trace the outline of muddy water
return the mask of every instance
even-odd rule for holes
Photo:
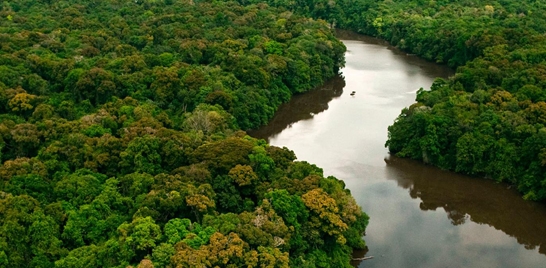
[[[389,156],[383,145],[387,137],[387,129],[403,108],[414,103],[416,89],[430,87],[435,77],[446,77],[454,73],[448,68],[425,61],[399,51],[376,39],[341,32],[340,37],[347,47],[346,66],[342,71],[342,76],[334,78],[323,87],[296,97],[289,103],[283,106],[269,125],[249,134],[268,140],[272,145],[285,146],[295,151],[298,158],[318,165],[324,169],[325,175],[333,175],[344,180],[355,198],[371,218],[365,238],[369,249],[354,254],[375,257],[355,264],[359,267],[546,267],[546,205],[523,201],[517,193],[506,185],[480,179],[467,177],[444,171],[413,161]]]

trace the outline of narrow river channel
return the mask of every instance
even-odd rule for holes
[[[270,124],[248,134],[265,139],[275,146],[285,146],[294,151],[300,161],[307,161],[323,168],[325,175],[332,175],[344,181],[357,201],[371,218],[364,238],[369,248],[367,252],[354,252],[359,258],[364,255],[375,257],[353,265],[362,267],[546,267],[546,205],[524,201],[518,193],[504,185],[481,179],[467,177],[440,170],[414,161],[390,156],[384,146],[387,136],[387,128],[399,114],[401,109],[414,103],[415,93],[420,87],[429,88],[435,77],[448,77],[454,73],[450,69],[401,52],[376,39],[343,32],[338,35],[347,47],[346,66],[342,71],[342,75],[331,80],[322,87],[311,92],[297,96],[281,107]]]

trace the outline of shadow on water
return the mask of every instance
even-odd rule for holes
[[[341,40],[348,40],[359,41],[363,42],[367,44],[381,45],[382,46],[388,47],[390,46],[388,42],[382,39],[377,38],[365,35],[363,35],[347,30],[335,29],[335,37]],[[394,49],[399,53],[405,53],[396,49]]]
[[[280,106],[272,120],[267,125],[255,130],[248,131],[248,134],[253,137],[267,140],[269,143],[269,139],[274,137],[285,129],[290,128],[292,124],[301,121],[311,119],[317,114],[321,113],[329,108],[328,103],[332,100],[342,95],[345,84],[344,78],[340,75],[336,75],[336,76],[327,81],[324,85],[309,91],[303,94],[294,95],[289,102],[285,103]]]
[[[357,249],[353,250],[352,258],[353,258],[350,263],[353,267],[357,267],[362,263],[364,262],[363,258],[365,258],[367,253],[368,253],[369,249],[367,247],[363,249]]]
[[[544,204],[523,200],[520,194],[514,189],[510,189],[508,185],[501,183],[493,183],[489,180],[464,176],[422,164],[412,160],[390,156],[385,159],[389,179],[396,180],[398,186],[409,190],[410,198],[422,200],[419,206],[422,211],[436,210],[440,208],[444,210],[453,225],[460,225],[470,221],[480,224],[486,224],[517,239],[518,243],[524,245],[526,249],[534,249],[539,247],[538,251],[542,254],[546,254],[546,208]]]
[[[276,146],[286,146],[295,152],[299,159],[311,162],[323,167],[325,172],[344,180],[355,199],[367,212],[371,218],[365,239],[369,249],[353,251],[353,259],[374,256],[371,260],[351,262],[354,266],[368,267],[543,267],[546,254],[546,204],[525,201],[515,190],[488,180],[460,175],[435,168],[415,161],[388,156],[383,145],[387,136],[387,127],[399,114],[401,109],[414,103],[416,89],[430,87],[435,77],[447,77],[453,74],[453,70],[406,54],[380,40],[348,33],[344,36],[338,34],[348,48],[346,55],[346,67],[342,69],[344,77],[338,76],[327,82],[324,86],[297,96],[279,108],[270,124],[259,129],[248,132],[251,136],[264,139]],[[357,91],[356,96],[348,96],[351,91]]]

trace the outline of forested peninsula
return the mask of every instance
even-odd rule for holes
[[[266,124],[281,103],[287,101],[292,94],[309,90],[335,75],[344,64],[345,46],[335,38],[327,23],[259,3],[242,5],[236,2],[177,0],[86,1],[80,0],[58,1],[10,0],[2,2],[0,13],[0,267],[349,267],[351,249],[365,247],[361,238],[369,218],[355,202],[343,182],[333,177],[324,177],[321,168],[298,160],[290,149],[274,147],[246,135],[244,130]]]
[[[317,18],[321,18],[339,27],[382,38],[401,49],[429,60],[447,64],[457,69],[456,74],[448,80],[437,79],[431,89],[418,91],[415,104],[404,110],[389,129],[387,145],[390,152],[398,156],[412,158],[446,169],[472,175],[485,177],[514,185],[529,200],[546,200],[546,3],[542,1],[526,0],[520,1],[507,0],[447,1],[396,0],[378,1],[373,0],[297,1],[267,1],[272,5]]]

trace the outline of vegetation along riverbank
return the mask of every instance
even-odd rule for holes
[[[261,4],[243,6],[237,3],[212,1],[35,1],[16,0],[2,2],[0,16],[0,267],[165,267],[349,267],[351,250],[365,246],[361,236],[369,220],[341,181],[333,177],[324,177],[320,168],[305,162],[296,162],[294,153],[288,149],[273,147],[245,135],[244,131],[267,123],[279,105],[293,94],[309,90],[335,75],[344,62],[345,47],[333,35],[327,24]]]
[[[546,200],[546,35],[546,3],[539,1],[418,1],[412,0],[386,1],[359,0],[355,1],[267,1],[272,5],[279,6],[297,13],[324,19],[340,28],[351,29],[362,33],[379,37],[404,50],[433,61],[444,63],[457,68],[456,74],[448,80],[438,79],[429,91],[421,90],[417,92],[417,103],[404,110],[389,129],[389,136],[386,145],[393,154],[419,160],[446,169],[468,174],[483,176],[514,185],[528,200]]]

